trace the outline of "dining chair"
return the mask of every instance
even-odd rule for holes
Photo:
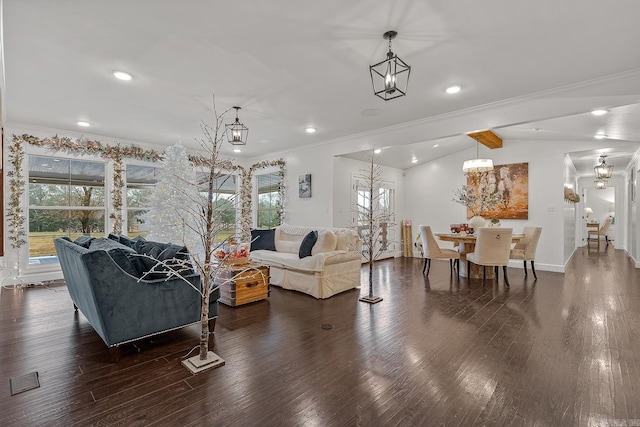
[[[470,263],[483,266],[483,286],[486,278],[486,266],[494,267],[496,271],[496,280],[498,280],[498,267],[502,266],[503,270],[505,286],[510,287],[507,272],[512,240],[513,229],[507,228],[482,227],[477,230],[477,234],[474,252],[467,254],[467,271],[470,271]]]
[[[431,259],[448,259],[450,264],[450,274],[453,274],[454,262],[459,275],[459,264],[460,256],[459,252],[454,250],[440,247],[437,242],[430,226],[423,225],[419,225],[419,229],[423,246],[425,261],[423,269],[423,276],[426,268],[426,276],[428,277],[431,265]]]
[[[510,252],[510,259],[519,260],[524,260],[524,270],[525,278],[527,275],[527,261],[530,261],[532,270],[535,280],[537,280],[534,261],[537,246],[541,233],[542,227],[536,227],[528,226],[523,229],[524,239],[517,243],[514,248]]]
[[[609,230],[612,221],[612,217],[607,217],[602,224],[599,229],[595,230],[588,230],[588,245],[593,239],[597,240],[598,250],[600,249],[600,239],[604,236],[606,243],[607,248],[609,244],[608,236],[607,234]]]

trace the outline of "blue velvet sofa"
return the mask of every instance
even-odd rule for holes
[[[81,312],[109,348],[112,360],[117,361],[120,356],[120,345],[199,322],[201,315],[201,299],[199,293],[178,277],[167,278],[166,273],[144,274],[150,270],[142,261],[148,262],[151,258],[138,256],[143,253],[159,260],[172,256],[176,258],[188,256],[187,248],[142,239],[130,240],[125,237],[109,235],[110,238],[92,238],[83,236],[74,242],[67,238],[56,238],[54,242],[66,284],[75,308]],[[209,311],[209,331],[213,332],[218,311],[217,302],[219,290],[211,291]],[[201,277],[191,269],[180,274],[197,288],[201,289]]]

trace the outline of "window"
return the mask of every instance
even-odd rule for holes
[[[38,264],[57,261],[53,238],[68,236],[73,240],[81,235],[105,236],[105,164],[100,162],[64,159],[40,156],[29,156],[29,228],[29,264]]]
[[[144,216],[149,207],[149,199],[158,180],[158,171],[157,167],[126,164],[126,195],[127,217],[127,235],[131,236],[138,235],[146,236],[147,232],[142,230],[144,222]]]
[[[214,216],[214,224],[216,224],[216,241],[220,242],[229,237],[236,235],[236,226],[237,210],[240,202],[237,196],[237,187],[238,177],[234,174],[220,173],[216,175],[213,186],[214,190],[213,198]],[[208,175],[199,173],[200,190],[202,197],[206,200],[207,195]]]
[[[281,208],[282,204],[281,197],[281,177],[277,171],[272,173],[257,175],[258,206],[257,209],[257,228],[264,229],[274,227],[281,224]]]

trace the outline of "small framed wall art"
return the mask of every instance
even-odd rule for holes
[[[299,198],[311,198],[312,184],[311,178],[311,174],[299,175]]]

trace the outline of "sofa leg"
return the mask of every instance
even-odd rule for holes
[[[208,327],[209,333],[213,333],[214,331],[217,317],[216,317],[209,319],[208,323]]]
[[[119,345],[118,346],[110,347],[109,346],[110,362],[115,363],[119,362],[121,355],[121,349]]]
[[[78,309],[78,308],[74,302],[73,305],[74,311],[76,311],[77,313]]]

